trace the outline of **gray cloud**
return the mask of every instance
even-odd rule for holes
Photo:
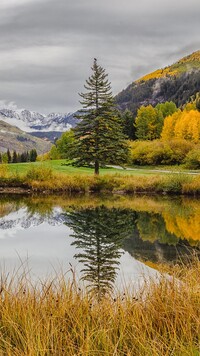
[[[0,99],[14,102],[19,106],[43,112],[58,111],[73,111],[79,108],[78,97],[78,92],[83,90],[84,81],[89,75],[93,57],[98,57],[99,62],[106,68],[113,87],[113,92],[116,93],[126,87],[129,83],[152,70],[163,67],[200,48],[199,31],[199,15],[200,5],[199,0],[181,1],[181,6],[172,0],[141,0],[137,2],[130,0],[102,0],[98,2],[94,0],[6,0],[1,0],[0,7],[1,14],[0,31],[0,76],[1,80],[0,93]]]

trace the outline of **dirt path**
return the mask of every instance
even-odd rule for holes
[[[124,168],[124,167],[116,165],[107,165],[107,167],[119,169],[127,171],[139,171],[147,173],[155,173],[153,172],[160,173],[164,173],[179,174],[196,175],[200,175],[200,172],[188,171],[174,171],[170,170],[154,169],[135,168],[129,167]]]

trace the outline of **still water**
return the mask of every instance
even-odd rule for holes
[[[37,197],[6,196],[0,195],[0,264],[1,272],[6,272],[24,268],[29,270],[31,277],[35,280],[54,275],[61,270],[71,279],[75,272],[78,279],[82,279],[92,289],[101,287],[102,293],[106,290],[112,290],[113,286],[119,286],[140,283],[144,276],[156,276],[158,263],[179,263],[180,260],[185,263],[189,261],[193,252],[199,255],[200,239],[200,202],[194,199],[138,196],[140,197],[106,196],[89,196],[69,197],[51,196]]]

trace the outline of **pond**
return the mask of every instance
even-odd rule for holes
[[[66,274],[66,278],[73,278],[75,273],[78,279],[82,279],[92,290],[101,289],[102,293],[112,290],[113,286],[119,288],[123,285],[138,284],[148,276],[156,276],[158,265],[162,263],[172,264],[177,263],[188,263],[192,257],[192,253],[199,254],[200,240],[200,204],[198,200],[180,197],[176,198],[140,196],[62,196],[8,196],[0,195],[0,261],[1,273],[17,270],[28,270],[33,280],[54,276],[61,271]]]

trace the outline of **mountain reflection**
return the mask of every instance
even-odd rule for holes
[[[120,258],[123,252],[122,250],[123,240],[128,237],[129,237],[132,231],[134,220],[134,212],[127,209],[119,209],[113,208],[109,209],[104,206],[100,206],[93,209],[83,209],[79,211],[75,211],[67,214],[68,218],[67,226],[73,229],[74,242],[71,244],[81,251],[74,256],[80,262],[84,264],[84,268],[82,270],[82,279],[88,282],[88,287],[91,292],[97,295],[99,299],[107,293],[112,291],[116,277]]]

